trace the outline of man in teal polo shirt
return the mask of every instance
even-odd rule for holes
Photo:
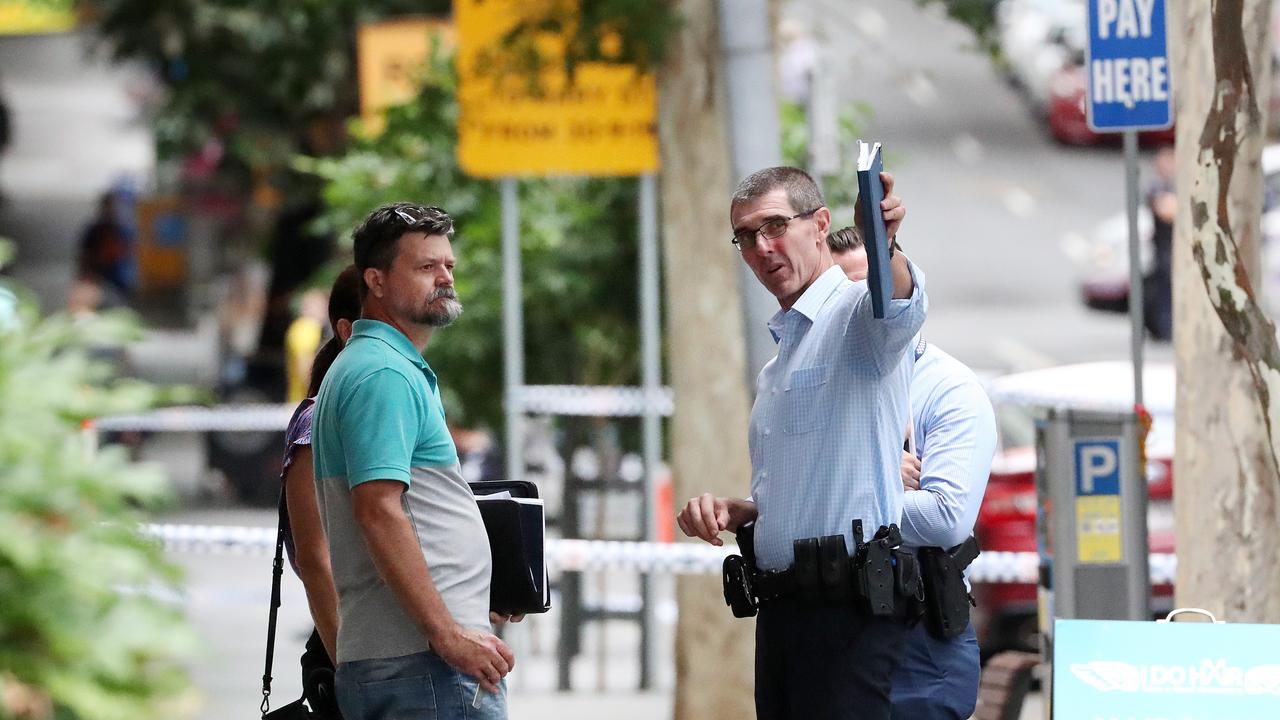
[[[421,355],[435,329],[449,324],[462,313],[453,288],[452,218],[439,208],[399,203],[375,209],[354,233],[354,256],[363,281],[363,313],[348,343],[327,374],[318,395],[313,434],[317,496],[328,539],[339,604],[337,695],[345,720],[389,720],[408,717],[506,719],[505,676],[515,662],[510,648],[491,633],[489,606],[491,556],[485,528],[474,497],[460,473],[457,453],[446,424],[436,377]]]

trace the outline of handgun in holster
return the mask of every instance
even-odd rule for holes
[[[913,564],[905,564],[899,561],[907,554],[896,552],[902,541],[900,530],[895,524],[880,527],[870,541],[863,542],[863,529],[861,520],[854,520],[852,528],[856,547],[853,563],[855,586],[859,598],[869,613],[876,616],[890,616],[896,614],[895,591],[900,595],[914,594],[918,586],[918,574]]]
[[[748,522],[739,527],[736,533],[740,554],[726,557],[722,567],[722,578],[724,597],[735,617],[742,618],[755,617],[758,611],[759,605],[752,581],[756,566],[754,548],[754,522]]]
[[[972,535],[962,543],[948,550],[937,547],[926,547],[919,550],[921,573],[924,580],[924,619],[927,631],[936,638],[944,640],[960,635],[969,624],[970,608],[976,604],[966,588],[964,581],[964,571],[980,553],[976,539]]]

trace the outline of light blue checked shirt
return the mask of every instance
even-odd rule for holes
[[[921,458],[920,490],[905,493],[901,529],[905,545],[913,547],[937,546],[949,549],[964,541],[972,531],[986,487],[997,442],[996,423],[992,406],[979,380],[969,368],[936,346],[929,343],[914,364],[910,393],[917,456]]]
[[[752,472],[752,498],[757,504],[755,543],[758,567],[769,571],[791,566],[795,539],[844,533],[850,553],[854,547],[850,523],[861,518],[867,538],[881,525],[901,522],[904,494],[900,474],[901,451],[909,420],[908,387],[912,366],[912,340],[925,319],[927,307],[923,273],[909,263],[915,286],[911,298],[891,301],[884,319],[874,319],[866,281],[850,282],[837,265],[824,272],[788,311],[780,311],[768,322],[779,352],[760,372],[749,432]]]

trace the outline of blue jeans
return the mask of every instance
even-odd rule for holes
[[[507,720],[506,681],[501,681],[497,695],[480,691],[478,708],[472,705],[479,685],[475,680],[455,670],[434,653],[428,651],[400,657],[361,660],[339,664],[336,673],[336,689],[339,705],[345,720]]]
[[[968,720],[975,709],[978,691],[980,670],[980,655],[972,623],[959,636],[943,641],[930,636],[922,622],[907,631],[901,660],[892,678],[892,719],[897,720],[915,720],[926,718],[933,720]]]

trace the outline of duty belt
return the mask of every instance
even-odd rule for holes
[[[793,541],[795,562],[791,568],[779,571],[761,571],[756,569],[753,544],[753,525],[747,524],[738,530],[738,541],[742,554],[725,558],[723,573],[725,599],[737,617],[753,617],[760,607],[782,601],[849,603],[871,615],[882,616],[914,617],[923,595],[918,565],[913,554],[899,551],[902,536],[896,525],[882,526],[870,541],[864,542],[861,520],[853,521],[855,552],[850,556],[842,534]]]

